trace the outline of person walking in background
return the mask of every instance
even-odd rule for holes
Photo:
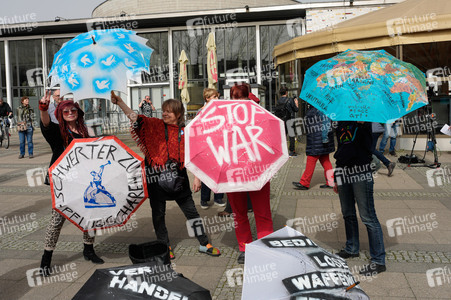
[[[146,95],[144,99],[138,104],[138,106],[142,114],[149,118],[153,117],[153,112],[157,110],[155,108],[153,105],[151,99],[150,101],[150,96]]]
[[[276,104],[275,114],[284,121],[286,134],[290,132],[288,129],[288,121],[293,118],[295,118],[295,114],[299,111],[298,104],[298,100],[295,98],[288,98],[288,90],[286,87],[282,87],[280,90],[281,99],[280,97]],[[289,156],[296,156],[295,147],[295,134],[289,134]]]
[[[360,273],[367,276],[372,276],[377,274],[386,270],[385,261],[385,250],[382,229],[376,214],[374,203],[374,187],[373,172],[371,164],[372,158],[372,134],[371,123],[363,122],[344,122],[338,122],[336,132],[338,146],[335,154],[336,164],[334,179],[335,183],[334,190],[339,196],[343,218],[345,223],[346,241],[345,248],[339,251],[337,255],[345,259],[352,257],[358,257],[360,248],[358,224],[355,205],[357,204],[360,217],[366,227],[368,235],[371,261],[371,263],[361,268]]]
[[[307,141],[306,148],[307,162],[305,170],[299,182],[293,182],[294,188],[300,190],[305,190],[309,189],[311,180],[315,169],[316,163],[319,160],[324,169],[324,172],[326,183],[320,186],[320,188],[333,188],[333,177],[331,173],[332,165],[329,158],[329,154],[335,151],[334,139],[331,125],[331,120],[324,114],[314,107],[312,105],[306,114],[305,118]]]
[[[394,168],[395,168],[396,164],[392,162],[385,157],[382,152],[377,151],[376,148],[377,142],[379,137],[385,130],[384,126],[379,123],[373,121],[372,126],[372,147],[371,145],[372,154],[374,155],[387,167],[388,171],[388,176],[392,176]]]
[[[261,190],[257,191],[243,192],[235,192],[227,193],[227,197],[233,211],[236,223],[235,232],[238,243],[240,254],[237,260],[238,264],[243,264],[245,259],[245,245],[252,242],[252,235],[248,215],[247,216],[248,210],[247,199],[250,197],[254,214],[257,231],[257,235],[258,239],[262,238],[267,235],[273,232],[273,224],[270,206],[270,182],[268,181]],[[231,100],[248,100],[248,89],[246,84],[232,86],[230,93]]]
[[[201,203],[200,205],[202,209],[208,209],[209,207],[208,202],[210,201],[211,189],[206,185],[202,182],[201,185]],[[210,100],[218,100],[219,96],[219,94],[215,89],[211,88],[205,88],[203,92],[203,96],[205,103],[203,107],[198,110],[197,115],[201,112],[204,107],[208,104]],[[223,201],[224,194],[222,193],[217,193],[219,194],[214,193],[214,204],[223,207],[227,204]]]
[[[379,150],[383,155],[388,139],[389,137],[390,139],[389,154],[395,157],[397,157],[397,155],[395,149],[397,139],[398,131],[398,123],[400,122],[400,118],[394,122],[385,124],[385,128],[384,133],[379,146]]]
[[[42,134],[51,146],[53,154],[51,164],[63,153],[65,148],[70,144],[73,139],[90,137],[90,135],[84,121],[84,113],[80,108],[78,104],[69,100],[61,101],[56,109],[55,114],[58,124],[52,122],[48,110],[50,102],[50,91],[47,91],[45,96],[40,100],[39,104],[40,116],[41,120],[40,125]],[[56,246],[63,225],[66,219],[60,214],[56,210],[52,209],[52,214],[50,222],[46,229],[44,245],[44,253],[41,260],[41,273],[45,276],[50,276],[50,266],[53,252]],[[84,258],[96,264],[102,264],[105,262],[94,252],[93,244],[95,238],[89,235],[88,232],[83,232],[83,239],[84,247],[83,254]]]
[[[25,143],[29,144],[28,145],[28,151],[29,157],[31,160],[34,156],[33,155],[33,122],[35,118],[34,114],[34,110],[30,107],[29,102],[29,97],[25,96],[21,98],[21,105],[17,109],[17,115],[18,129],[20,144],[20,152],[19,159],[24,158],[25,152]]]
[[[111,96],[112,103],[119,106],[132,123],[132,136],[138,144],[145,157],[148,190],[150,203],[152,210],[152,220],[157,239],[164,241],[168,245],[171,259],[175,258],[171,248],[165,218],[167,200],[175,200],[189,222],[200,218],[192,197],[187,171],[184,165],[185,154],[184,117],[184,106],[180,100],[172,99],[165,100],[162,105],[163,114],[162,119],[156,118],[150,118],[143,115],[138,115],[128,107],[124,101],[112,91]],[[200,229],[201,234],[196,230],[195,235],[200,245],[198,251],[213,256],[220,256],[221,252],[210,244],[203,224]],[[177,177],[164,181],[165,177],[163,173],[167,168],[171,169],[171,174],[176,173]],[[180,184],[173,187],[170,191],[164,187],[165,182],[178,180]],[[193,186],[194,193],[201,189],[201,182],[195,176]]]

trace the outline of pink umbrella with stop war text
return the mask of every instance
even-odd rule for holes
[[[251,100],[215,100],[209,102],[189,125],[185,127],[185,166],[189,170],[211,189],[216,193],[260,190],[276,173],[288,159],[285,131],[283,121],[276,117],[268,111]]]

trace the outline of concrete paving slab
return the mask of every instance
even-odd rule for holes
[[[82,232],[67,221],[64,226],[53,259],[53,264],[76,263],[81,275],[74,281],[55,283],[36,288],[29,287],[25,272],[38,266],[42,255],[43,239],[49,218],[51,200],[47,186],[29,187],[26,176],[26,170],[47,165],[51,154],[48,146],[37,131],[35,135],[36,159],[18,160],[16,151],[0,152],[0,202],[3,206],[0,217],[22,216],[35,211],[39,227],[30,231],[21,231],[0,235],[0,299],[70,299],[97,268],[113,267],[131,264],[127,252],[128,244],[147,242],[155,239],[152,223],[150,206],[146,200],[136,213],[138,226],[131,231],[115,231],[97,236],[95,248],[99,255],[107,262],[103,265],[95,265],[82,259]],[[375,206],[383,229],[387,255],[386,261],[388,270],[372,280],[366,280],[361,284],[372,299],[440,299],[449,292],[427,286],[426,270],[447,266],[451,261],[450,231],[451,186],[429,186],[426,176],[427,168],[404,168],[398,164],[392,177],[387,177],[382,168],[375,185]],[[317,165],[309,191],[295,191],[290,183],[299,179],[305,167],[305,155],[298,151],[301,155],[290,159],[271,183],[271,205],[275,229],[283,228],[289,219],[318,216],[336,213],[338,225],[333,231],[319,230],[312,226],[305,230],[312,239],[327,250],[336,252],[344,245],[345,239],[344,227],[338,195],[329,190],[325,191],[318,186],[324,182],[323,168]],[[174,201],[167,201],[167,225],[174,250],[177,257],[174,261],[177,271],[210,290],[214,299],[241,299],[241,286],[228,286],[226,275],[227,270],[243,267],[235,262],[239,254],[234,231],[216,232],[209,234],[213,244],[221,249],[222,255],[218,258],[199,253],[197,240],[188,236],[184,216]],[[439,227],[431,231],[408,233],[392,236],[388,234],[391,225],[387,221],[405,216],[409,217],[436,212]],[[359,219],[359,231],[361,243],[360,257],[347,260],[351,268],[361,266],[369,261],[369,254],[366,228]],[[200,194],[196,193],[193,198],[201,217],[213,218],[222,208],[212,205],[206,210],[200,209]],[[121,139],[135,151],[140,152],[128,135],[120,135]],[[249,214],[251,226],[255,232],[255,222],[253,214]],[[442,158],[451,162],[451,153],[444,153]]]

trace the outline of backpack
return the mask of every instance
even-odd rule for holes
[[[291,118],[290,112],[287,107],[288,101],[290,100],[289,98],[285,98],[285,101],[280,101],[280,98],[274,110],[274,115],[283,120],[284,121],[285,121]]]

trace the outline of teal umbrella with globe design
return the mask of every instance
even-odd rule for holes
[[[387,123],[395,120],[427,104],[426,80],[424,75],[418,68],[411,64],[397,59],[383,50],[373,51],[366,51],[348,50],[331,58],[320,61],[306,71],[300,98],[304,100],[323,112],[331,119],[335,121],[361,121]]]
[[[53,64],[48,76],[51,77],[51,87],[60,86],[61,96],[72,92],[75,100],[90,98],[110,98],[110,90],[126,92],[128,78],[140,83],[142,71],[148,72],[151,54],[153,50],[146,45],[147,39],[137,36],[135,32],[122,29],[108,29],[106,30],[94,30],[81,34],[64,44],[60,50],[55,54]]]

